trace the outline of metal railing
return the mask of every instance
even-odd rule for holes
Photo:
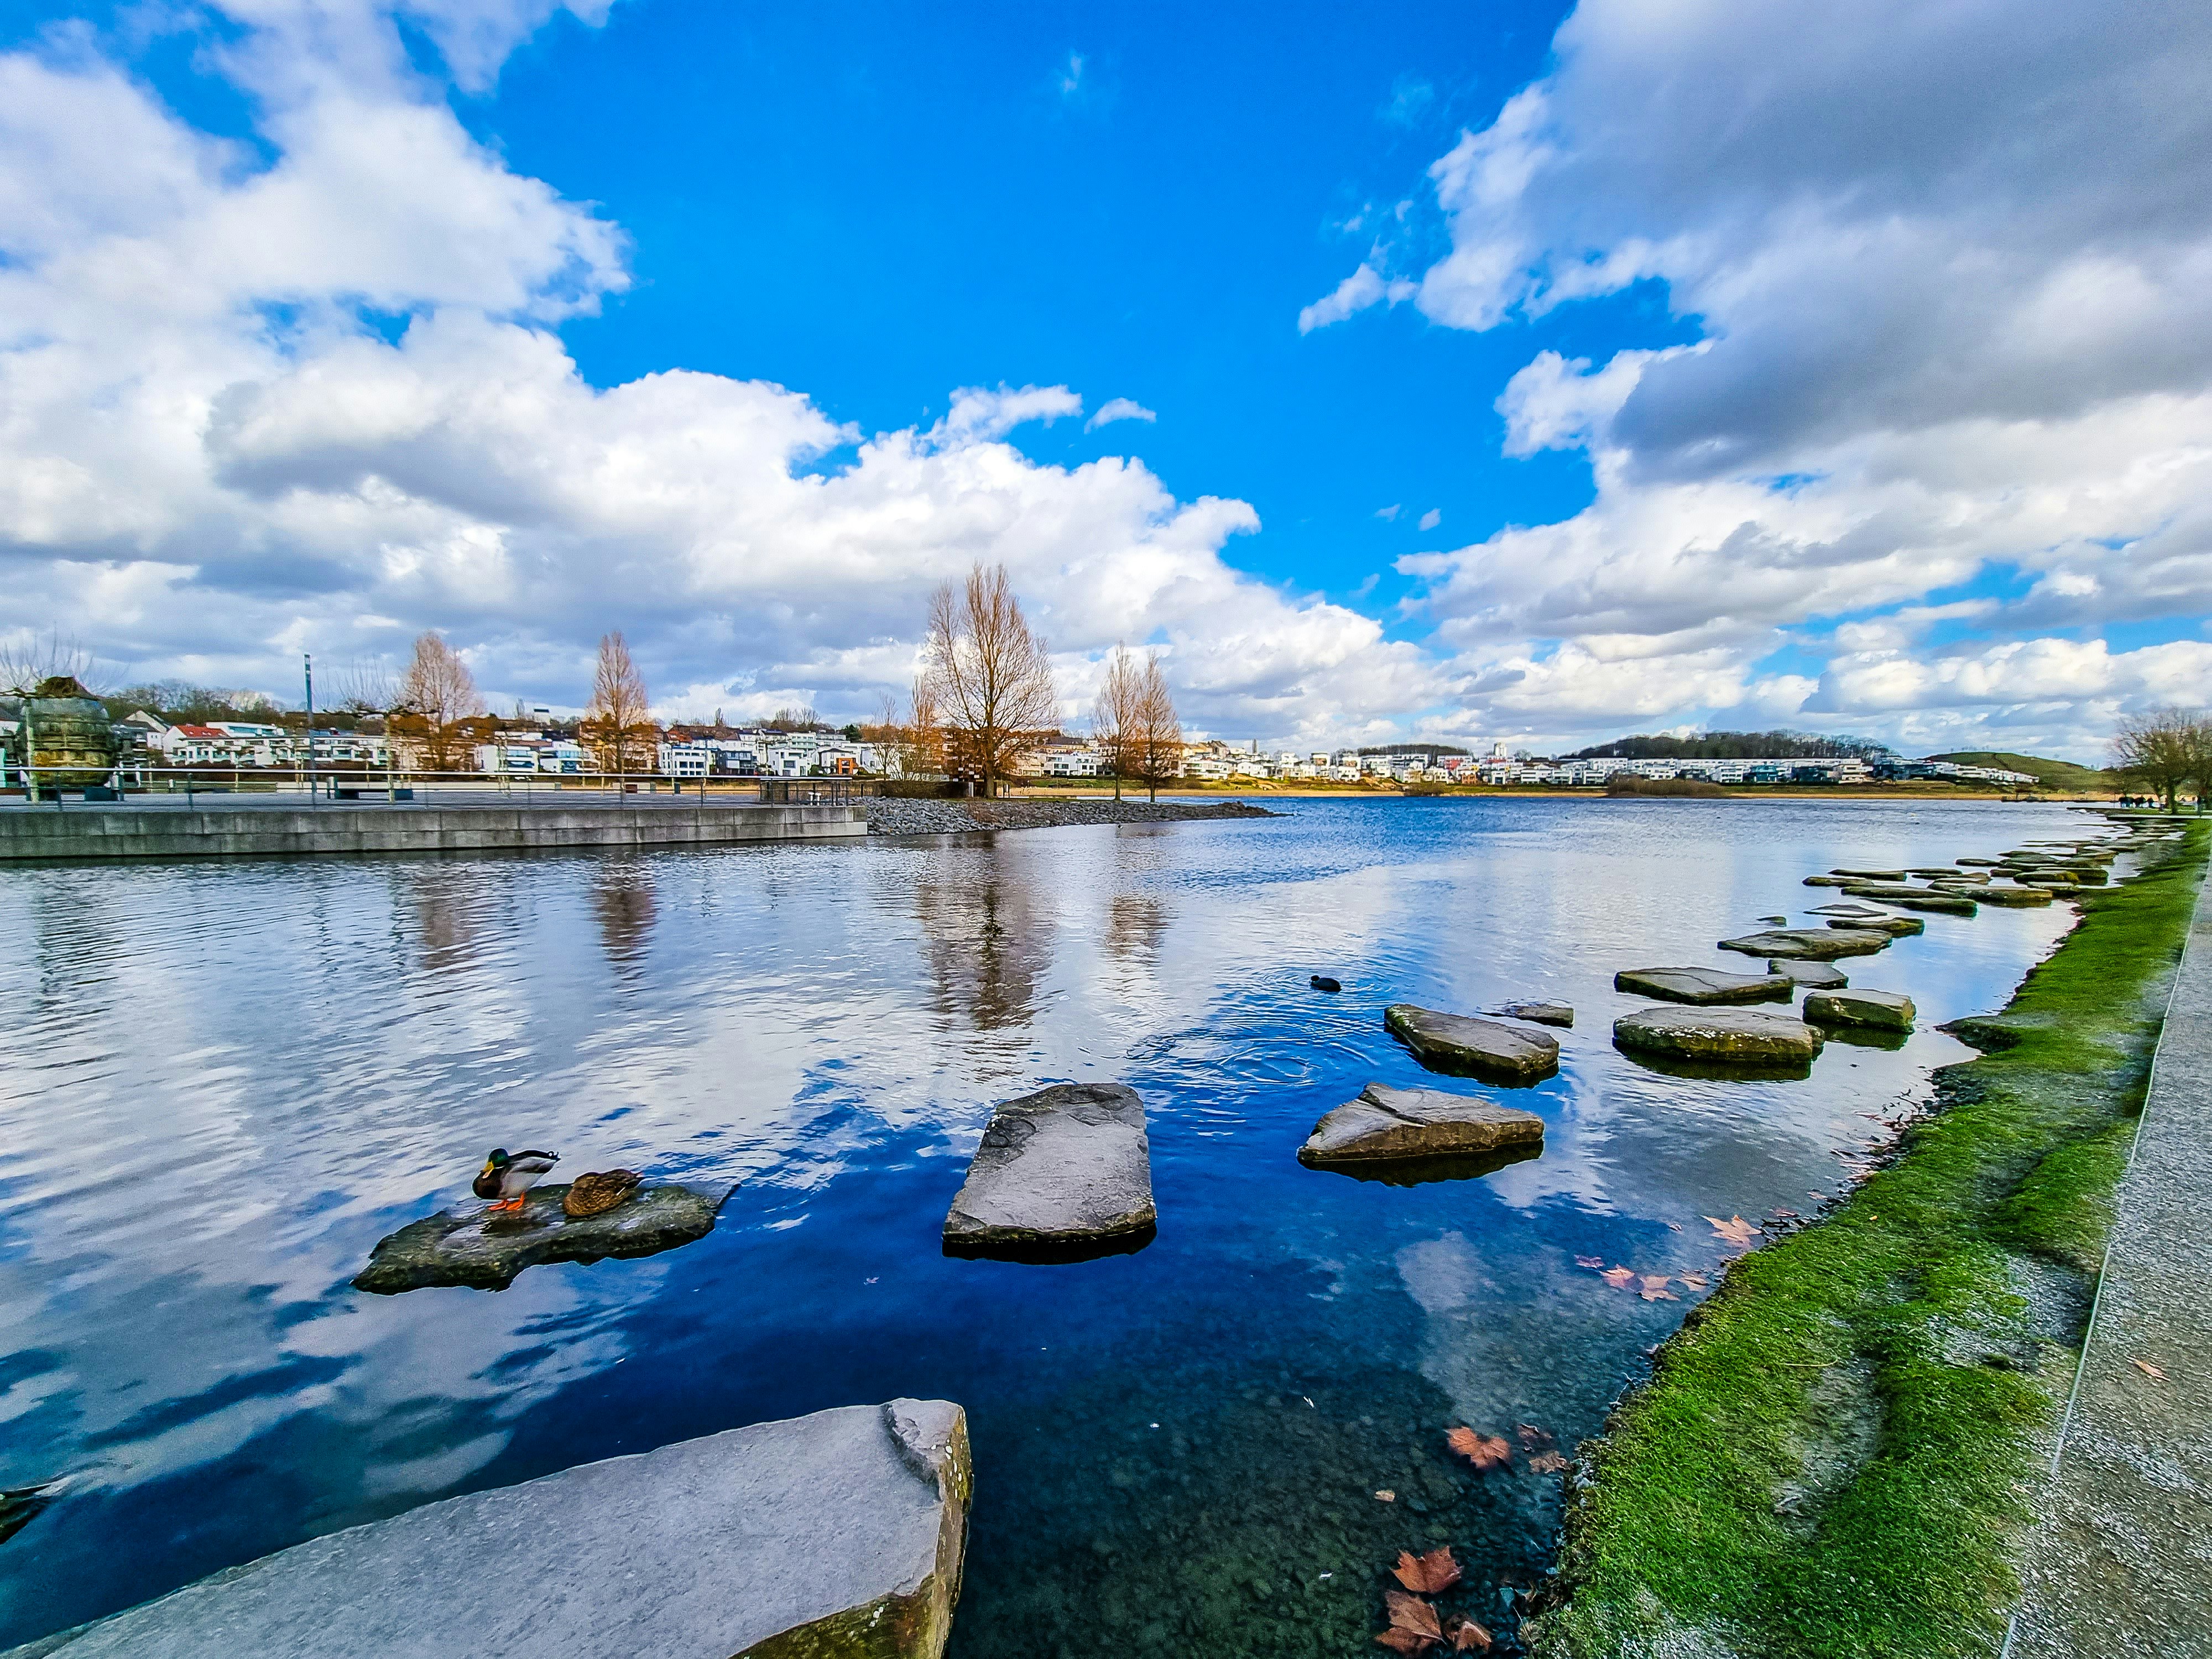
[[[680,778],[656,774],[439,771],[380,768],[319,758],[311,775],[304,766],[122,766],[89,784],[81,772],[58,777],[58,769],[31,769],[27,783],[23,767],[0,766],[0,801],[52,803],[58,809],[74,803],[191,806],[204,801],[298,805],[606,804],[642,807],[747,806],[765,804],[844,805],[876,792],[880,781],[847,775],[791,776],[731,774]]]

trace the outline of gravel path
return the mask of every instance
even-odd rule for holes
[[[1238,800],[1213,803],[1027,799],[975,800],[866,798],[863,801],[871,835],[938,834],[1105,823],[1140,823],[1281,816]]]

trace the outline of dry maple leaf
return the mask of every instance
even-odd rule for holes
[[[1589,1256],[1578,1255],[1574,1258],[1577,1266],[1588,1268],[1602,1268],[1605,1259],[1601,1256]]]
[[[1640,1279],[1641,1288],[1647,1293],[1663,1290],[1671,1281],[1670,1276],[1644,1274]]]
[[[2132,1359],[2130,1363],[2147,1376],[2158,1380],[2164,1380],[2166,1375],[2160,1368],[2139,1358]]]
[[[1634,1284],[1638,1277],[1634,1271],[1625,1267],[1617,1266],[1606,1271],[1601,1275],[1607,1284],[1618,1289],[1629,1288]]]
[[[1402,1550],[1397,1565],[1391,1571],[1407,1590],[1426,1595],[1440,1594],[1459,1582],[1461,1574],[1448,1547],[1443,1547],[1419,1557]]]
[[[1726,1222],[1710,1216],[1705,1217],[1721,1237],[1731,1243],[1748,1248],[1753,1237],[1762,1231],[1744,1221],[1739,1214]]]
[[[1431,1639],[1416,1632],[1395,1626],[1376,1635],[1373,1639],[1376,1643],[1402,1653],[1415,1654],[1431,1644]]]
[[[1703,1291],[1707,1287],[1707,1281],[1705,1276],[1692,1274],[1679,1275],[1679,1280],[1688,1288]]]
[[[1511,1446],[1503,1437],[1486,1437],[1469,1427],[1457,1426],[1449,1431],[1446,1439],[1451,1450],[1467,1458],[1480,1470],[1510,1463]]]
[[[1548,1431],[1530,1424],[1522,1423],[1516,1425],[1516,1433],[1524,1447],[1533,1448],[1540,1444],[1548,1445],[1555,1441],[1555,1437]]]
[[[1436,1610],[1430,1603],[1404,1591],[1385,1589],[1384,1597],[1392,1627],[1408,1631],[1433,1641],[1442,1641],[1443,1633]]]
[[[1561,1472],[1569,1467],[1569,1460],[1558,1451],[1547,1451],[1534,1455],[1527,1460],[1527,1467],[1533,1473],[1542,1474]]]
[[[1486,1650],[1492,1645],[1492,1635],[1484,1626],[1471,1619],[1465,1619],[1457,1626],[1453,1635],[1454,1651],[1465,1651],[1471,1648]]]
[[[1680,1299],[1672,1292],[1662,1289],[1646,1289],[1640,1291],[1641,1298],[1647,1302],[1655,1302],[1660,1300],[1676,1300]]]

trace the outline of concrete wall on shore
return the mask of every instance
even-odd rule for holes
[[[866,834],[866,817],[860,806],[494,805],[420,805],[219,807],[183,810],[142,805],[43,807],[0,811],[0,861],[332,854],[439,853],[705,847],[781,840],[841,838]]]

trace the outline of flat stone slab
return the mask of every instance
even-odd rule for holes
[[[1805,997],[1802,1010],[1805,1019],[1817,1024],[1894,1031],[1912,1030],[1917,1012],[1911,999],[1904,994],[1876,991],[1842,989],[1811,992]]]
[[[1525,1001],[1504,1004],[1498,1011],[1499,1017],[1560,1028],[1571,1028],[1574,1023],[1574,1011],[1570,1005],[1545,1001]]]
[[[2026,908],[2044,906],[2052,902],[2053,895],[2048,888],[1992,884],[1966,888],[1942,883],[1936,884],[1937,890],[1970,898],[1974,902],[2005,908]]]
[[[68,1659],[593,1659],[635,1655],[672,1659],[862,1654],[890,1659],[939,1659],[960,1589],[972,1470],[963,1410],[950,1401],[901,1400],[750,1426],[576,1468],[514,1486],[460,1496],[301,1544],[18,1652],[64,1654]]]
[[[1849,885],[1843,890],[1851,896],[1875,898],[1887,905],[1935,913],[1974,915],[1976,897],[1954,890],[1944,891],[1899,884],[1864,883]]]
[[[1843,887],[1848,885],[1856,878],[1832,875],[1814,875],[1805,878],[1802,884],[1817,887]]]
[[[1856,869],[1837,867],[1829,872],[1833,876],[1863,880],[1903,881],[1907,872],[1901,869]]]
[[[1831,919],[1826,925],[1832,929],[1859,928],[1886,933],[1893,937],[1911,937],[1924,933],[1925,922],[1917,918],[1878,914],[1874,915]]]
[[[1683,1004],[1717,1005],[1789,1000],[1793,994],[1793,982],[1785,975],[1736,974],[1717,969],[1683,967],[1622,970],[1615,975],[1614,989]]]
[[[1821,989],[1842,988],[1848,984],[1847,975],[1831,963],[1785,958],[1770,960],[1767,965],[1769,972],[1784,975],[1798,986]]]
[[[1879,918],[1887,914],[1874,906],[1840,902],[1836,902],[1811,908],[1807,914],[1825,916]]]
[[[1749,955],[1774,958],[1794,957],[1830,960],[1845,957],[1872,954],[1888,947],[1892,941],[1890,934],[1873,930],[1830,928],[1825,929],[1770,930],[1719,942],[1719,948]]]
[[[1431,1157],[1471,1158],[1512,1148],[1542,1146],[1545,1121],[1534,1114],[1484,1099],[1427,1089],[1403,1089],[1370,1082],[1358,1097],[1323,1115],[1298,1152],[1300,1163],[1321,1169],[1359,1163],[1404,1163]]]
[[[496,1215],[482,1209],[463,1213],[444,1212],[410,1224],[379,1242],[364,1269],[351,1282],[357,1290],[387,1295],[435,1285],[501,1290],[528,1267],[555,1261],[587,1262],[653,1255],[694,1242],[709,1231],[734,1186],[710,1191],[676,1185],[643,1188],[614,1209],[587,1218],[568,1218],[561,1207],[569,1184],[534,1188],[522,1212]]]
[[[1961,857],[1954,861],[1962,868],[1991,869],[1998,866],[2001,860],[1994,859],[1973,857]]]
[[[1810,1063],[1824,1042],[1818,1030],[1805,1022],[1787,1015],[1751,1009],[1667,1007],[1644,1010],[1615,1021],[1614,1044],[1624,1049],[1713,1064],[1785,1065]]]
[[[943,1227],[947,1250],[983,1254],[995,1248],[1074,1244],[1149,1237],[1156,1224],[1144,1103],[1133,1090],[1119,1084],[1063,1084],[1003,1103],[997,1107]]]
[[[1557,1073],[1559,1051],[1558,1041],[1543,1032],[1490,1020],[1424,1009],[1413,1005],[1391,1004],[1385,1011],[1385,1027],[1408,1048],[1425,1067],[1468,1075],[1509,1087],[1532,1085]]]

